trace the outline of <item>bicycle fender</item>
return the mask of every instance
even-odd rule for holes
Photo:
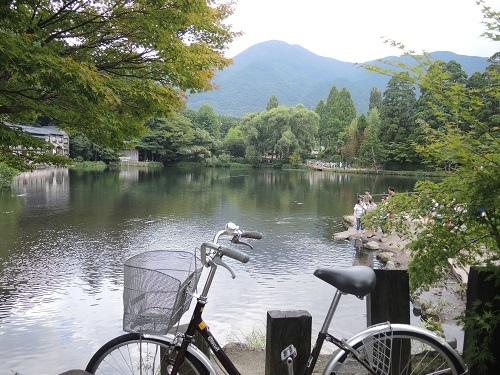
[[[188,347],[187,351],[194,356],[197,360],[201,362],[210,373],[212,375],[217,375],[217,371],[211,362],[205,354],[198,348],[191,343]],[[158,335],[144,334],[144,337],[153,338],[158,340],[165,341],[172,345],[177,339],[176,346],[180,346],[182,340],[178,338],[171,334],[163,335]]]
[[[430,336],[442,345],[448,348],[458,362],[462,364],[465,369],[467,367],[463,359],[456,350],[451,347],[442,337],[436,335],[430,331],[423,328],[406,324],[399,324],[381,323],[376,325],[371,326],[355,335],[347,341],[347,344],[352,346],[356,343],[372,335],[389,329],[400,332],[403,331],[409,331],[420,334]],[[322,375],[330,375],[333,371],[333,367],[344,353],[343,349],[337,349],[332,355],[325,367]]]

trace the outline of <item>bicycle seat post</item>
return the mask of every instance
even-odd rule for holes
[[[293,359],[290,357],[288,357],[286,362],[287,362],[288,371],[288,375],[292,375],[294,374],[293,365]]]
[[[325,334],[327,333],[334,315],[341,297],[343,293],[341,292],[337,289],[334,296],[330,307],[325,318],[323,325],[320,332]]]

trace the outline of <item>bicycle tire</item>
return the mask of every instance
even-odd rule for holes
[[[360,334],[357,339],[348,343],[367,361],[374,372],[379,375],[411,375],[415,374],[424,375],[439,374],[462,375],[467,373],[467,367],[454,350],[441,339],[429,332],[419,328],[407,329],[404,325],[386,326],[367,335]],[[352,353],[341,351],[325,369],[325,374],[334,375],[359,375],[372,374],[355,359]]]
[[[177,349],[171,342],[155,338],[147,338],[137,333],[130,333],[115,338],[105,344],[96,352],[87,365],[86,371],[92,374],[99,375],[130,375],[134,374],[151,375],[170,375],[169,365],[171,366],[177,354]],[[185,360],[179,372],[179,375],[209,375],[210,371],[195,357],[191,353],[187,352],[185,356]]]

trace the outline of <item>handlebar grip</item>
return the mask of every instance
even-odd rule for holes
[[[231,258],[239,261],[243,263],[247,263],[248,262],[250,258],[247,254],[235,249],[227,247],[222,247],[219,249],[221,253],[222,254]]]
[[[256,239],[262,239],[263,236],[262,235],[260,232],[250,231],[242,231],[241,237]]]

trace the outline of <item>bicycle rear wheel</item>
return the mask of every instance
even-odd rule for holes
[[[379,375],[411,375],[415,374],[424,375],[437,374],[461,375],[466,373],[466,366],[455,351],[442,340],[426,331],[417,328],[409,330],[400,325],[396,328],[387,325],[382,328],[349,343],[369,365],[373,372]],[[341,352],[326,369],[325,373],[332,375],[360,375],[371,374],[351,353]]]
[[[98,375],[130,375],[134,374],[149,375],[171,375],[171,367],[177,354],[177,349],[170,342],[161,340],[154,338],[146,338],[137,333],[130,333],[118,337],[108,342],[96,352],[87,365],[86,371]],[[210,375],[209,370],[197,359],[190,353],[186,353],[185,360],[178,374],[181,375]]]

